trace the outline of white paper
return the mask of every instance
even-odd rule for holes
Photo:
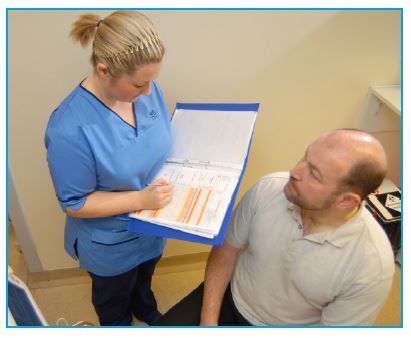
[[[205,233],[205,237],[209,237],[218,234],[227,209],[241,172],[240,171],[228,170],[223,171],[210,168],[206,170],[203,168],[189,168],[181,165],[169,164],[165,164],[155,178],[163,178],[169,181],[173,186],[173,195],[172,200],[168,205],[161,209],[151,210],[141,210],[130,214],[131,217],[166,226],[200,235]]]
[[[187,160],[198,161],[210,163],[219,162],[218,163],[241,168],[247,155],[249,141],[252,133],[256,116],[256,112],[235,111],[210,111],[177,109],[172,117],[173,143],[173,148],[169,159]]]

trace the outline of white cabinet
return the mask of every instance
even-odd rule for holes
[[[401,91],[399,85],[389,85],[387,86],[371,86],[366,97],[362,108],[357,118],[356,127],[370,132],[393,131],[400,131],[401,101]]]
[[[357,117],[356,128],[364,130],[374,135],[382,144],[386,151],[388,162],[388,170],[387,177],[398,186],[400,186],[401,178],[401,98],[401,89],[399,85],[389,85],[385,86],[370,86],[362,107]]]

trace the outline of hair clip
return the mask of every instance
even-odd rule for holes
[[[126,55],[138,53],[140,51],[144,50],[145,48],[149,48],[149,46],[153,47],[153,46],[157,45],[160,40],[158,36],[154,35],[153,37],[148,37],[144,39],[142,39],[133,46],[123,51],[115,53],[107,53],[102,55],[103,58],[115,60],[119,62],[121,58],[121,55]],[[98,21],[101,22],[102,20]]]

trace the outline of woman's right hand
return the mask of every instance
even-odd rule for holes
[[[172,197],[172,185],[167,180],[163,179],[157,179],[151,183],[144,189],[140,191],[141,195],[140,194],[141,200],[141,204],[140,209],[157,209],[162,208],[170,202]]]

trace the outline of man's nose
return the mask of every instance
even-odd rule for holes
[[[304,167],[304,162],[302,161],[298,163],[297,164],[291,171],[290,169],[290,177],[295,180],[301,180],[303,167]]]

